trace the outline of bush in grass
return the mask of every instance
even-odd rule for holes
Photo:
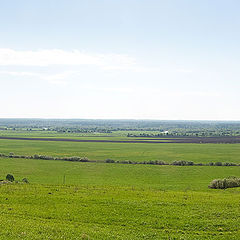
[[[54,160],[54,158],[50,156],[40,155],[35,154],[33,157],[34,159],[38,159],[49,160]]]
[[[51,160],[62,160],[67,161],[82,162],[89,162],[89,159],[86,157],[80,157],[76,156],[70,157],[56,157],[41,155],[36,154],[33,156],[26,156],[23,158],[32,158],[36,159]]]
[[[229,178],[220,179],[216,179],[212,181],[208,187],[210,188],[217,189],[223,189],[236,187],[240,187],[240,178],[234,177],[227,177]]]
[[[80,161],[81,159],[81,158],[77,156],[72,156],[74,157],[68,157],[67,159],[70,161]]]
[[[81,157],[80,162],[89,162],[89,159],[86,157]]]
[[[125,164],[129,164],[129,161],[128,160],[124,160],[119,163]]]
[[[12,152],[10,152],[9,155],[9,157],[13,157],[14,153]]]
[[[7,174],[6,179],[8,181],[13,182],[14,180],[14,176],[10,174]]]
[[[215,166],[222,166],[223,165],[222,162],[217,162],[216,161]]]
[[[161,160],[159,160],[158,163],[158,165],[167,165],[169,164]]]
[[[106,159],[105,162],[108,163],[115,163],[115,161],[111,159]]]
[[[227,162],[222,165],[224,166],[237,166],[237,164],[233,163],[229,163]]]
[[[186,161],[175,161],[171,163],[173,164],[171,165],[181,166],[185,166],[186,165]]]
[[[59,160],[63,160],[68,161],[81,162],[87,162],[90,160],[86,157],[65,157]]]
[[[194,162],[190,162],[182,160],[180,161],[175,161],[171,164],[173,165],[182,166],[193,166],[194,164]]]
[[[23,178],[22,181],[22,182],[26,183],[30,183],[29,182],[27,178]]]
[[[147,164],[154,165],[155,163],[155,162],[151,160],[147,162]]]

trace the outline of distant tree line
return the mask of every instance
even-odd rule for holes
[[[135,131],[145,132],[154,131],[157,135],[162,132],[168,131],[168,136],[235,136],[240,135],[240,121],[183,121],[139,120],[115,120],[81,119],[0,119],[0,130],[10,130],[33,131],[53,131],[65,133],[111,133],[115,131],[128,131],[134,135],[138,135],[132,132]]]

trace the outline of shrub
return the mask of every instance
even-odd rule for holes
[[[224,166],[237,166],[237,164],[233,163],[229,163],[227,162],[222,165]]]
[[[27,178],[23,178],[22,181],[22,182],[26,183],[30,183],[29,182]]]
[[[32,158],[37,159],[50,160],[54,160],[54,158],[50,156],[40,155],[35,154]]]
[[[159,160],[158,163],[158,165],[167,165],[167,163],[161,160]]]
[[[69,157],[68,160],[71,161],[80,161],[81,159],[81,158],[77,156],[72,156],[74,157]]]
[[[223,189],[236,187],[240,187],[240,178],[234,177],[227,177],[229,178],[220,179],[216,179],[212,181],[208,187],[210,188],[217,189]]]
[[[129,164],[129,161],[128,160],[124,160],[120,162],[123,164]]]
[[[222,166],[223,165],[222,162],[217,162],[216,161],[215,166]]]
[[[193,166],[194,164],[194,162],[190,162],[182,160],[180,161],[175,161],[171,164],[173,165],[182,166]]]
[[[171,165],[184,166],[182,165],[186,162],[184,161],[175,161],[171,163],[173,164]]]
[[[152,161],[148,161],[147,164],[154,165],[155,163],[155,162],[151,160]]]
[[[15,181],[14,180],[14,176],[10,174],[7,174],[6,179],[7,180],[11,182]]]
[[[89,159],[87,157],[83,157],[79,160],[82,162],[89,162]]]
[[[115,161],[111,159],[106,159],[105,162],[108,163],[115,163]]]

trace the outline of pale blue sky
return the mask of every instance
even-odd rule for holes
[[[33,117],[56,118],[121,118],[152,119],[240,120],[240,100],[238,96],[240,87],[240,2],[236,0],[203,0],[199,1],[187,0],[107,0],[74,0],[12,0],[6,1],[0,0],[0,79],[1,87],[0,102],[1,106],[0,117]]]

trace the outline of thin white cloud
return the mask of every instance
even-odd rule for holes
[[[30,72],[14,71],[0,71],[0,74],[14,76],[21,76],[34,77],[38,77],[41,75],[38,73]]]
[[[69,83],[66,81],[64,81],[73,75],[76,74],[78,74],[78,72],[72,71],[68,71],[55,74],[44,74],[36,72],[29,72],[11,71],[0,71],[0,75],[7,75],[19,77],[33,77],[39,79],[44,80],[50,83],[57,85],[66,85]]]
[[[137,63],[136,59],[126,54],[107,54],[89,53],[82,51],[77,50],[69,51],[58,49],[47,49],[32,51],[30,50],[22,51],[11,49],[4,48],[0,48],[0,66],[10,66],[14,67],[19,66],[23,66],[48,67],[56,65],[69,66],[94,66],[107,71],[130,71],[140,73],[166,73],[170,72],[187,73],[192,73],[192,69],[166,69],[162,67],[150,67],[142,66]],[[5,74],[16,76],[35,76],[37,77],[38,73],[18,72],[14,73],[5,71]]]
[[[104,69],[121,69],[128,68],[135,65],[135,59],[127,55],[121,54],[93,54],[80,51],[79,50],[67,51],[59,49],[52,49],[32,51],[19,51],[12,49],[0,48],[0,66],[39,66],[62,65],[72,66],[85,65],[92,65],[100,67]]]
[[[193,70],[191,69],[178,69],[175,71],[182,73],[193,73]]]
[[[78,73],[80,72],[72,71],[64,71],[66,72],[62,72],[55,74],[41,75],[39,76],[43,79],[51,82],[52,80],[52,82],[56,81],[60,81],[68,78],[74,75],[80,74]]]
[[[68,82],[63,80],[52,80],[48,82],[51,82],[49,83],[60,86],[64,86],[68,85]]]
[[[225,91],[225,93],[213,91],[173,91],[166,89],[162,89],[147,87],[133,87],[133,86],[128,88],[120,87],[96,87],[92,85],[83,85],[82,87],[86,89],[94,89],[99,91],[110,92],[133,94],[139,95],[154,94],[153,96],[158,96],[160,99],[161,97],[175,99],[173,98],[192,97],[206,97],[217,98],[222,97],[222,96],[227,94]]]

